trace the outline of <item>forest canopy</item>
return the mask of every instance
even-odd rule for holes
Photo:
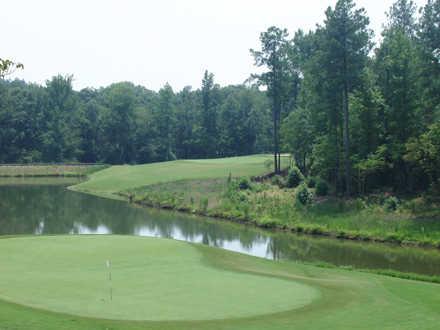
[[[168,83],[157,92],[123,81],[100,89],[88,88],[76,92],[72,86],[72,76],[58,75],[48,80],[43,86],[18,80],[8,80],[7,72],[24,67],[9,60],[0,77],[0,163],[64,162],[107,163],[111,164],[142,163],[191,158],[210,158],[272,152],[275,156],[275,171],[280,172],[279,154],[283,152],[291,153],[296,165],[304,175],[325,180],[339,193],[349,195],[387,188],[399,191],[413,191],[440,188],[440,0],[430,0],[420,9],[411,0],[397,0],[390,9],[380,39],[369,29],[369,15],[352,0],[341,0],[325,11],[325,20],[310,31],[297,30],[290,34],[287,30],[274,26],[260,34],[261,48],[250,52],[257,66],[263,68],[262,74],[252,75],[247,84],[221,87],[215,83],[215,76],[207,70],[203,76],[201,89],[187,87],[176,93]]]

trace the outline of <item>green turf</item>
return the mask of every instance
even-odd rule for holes
[[[9,329],[330,329],[437,329],[440,322],[440,285],[343,270],[321,268],[289,262],[275,262],[199,245],[160,239],[112,236],[92,236],[64,237],[12,238],[0,240],[0,296],[5,300],[0,300],[0,328]],[[105,259],[111,257],[113,262],[114,300],[109,302],[106,280]],[[112,318],[139,319],[148,318],[156,321],[111,320]],[[18,304],[4,301],[15,300]],[[77,315],[99,316],[86,317]]]
[[[75,186],[73,189],[105,196],[118,192],[147,185],[183,180],[194,179],[204,179],[227,178],[230,172],[234,177],[260,175],[270,171],[270,165],[273,157],[269,155],[254,155],[248,156],[216,159],[198,160],[179,160],[175,161],[132,166],[131,165],[115,166],[98,172],[91,175],[88,181]]]
[[[191,245],[175,241],[160,239],[148,239],[137,237],[117,236],[99,237],[91,236],[77,237],[56,236],[39,238],[17,238],[0,240],[0,263],[3,269],[0,275],[0,297],[12,302],[53,311],[100,318],[136,320],[199,320],[233,318],[266,314],[294,309],[307,304],[319,296],[319,291],[306,285],[285,280],[228,271],[206,266],[202,261],[201,253]],[[106,266],[106,259],[112,260],[112,299],[110,300],[110,283],[107,278],[108,272]]]

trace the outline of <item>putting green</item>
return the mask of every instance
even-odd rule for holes
[[[51,236],[0,239],[0,298],[23,305],[69,314],[107,319],[160,321],[167,320],[201,320],[238,318],[269,314],[301,308],[320,296],[318,289],[293,281],[218,268],[212,266],[194,246],[186,243],[162,239],[120,236]],[[111,273],[112,300],[110,300],[110,284],[106,262],[111,259]]]

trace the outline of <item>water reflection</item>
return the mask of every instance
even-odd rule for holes
[[[0,235],[27,234],[120,234],[170,238],[209,245],[261,257],[273,259],[284,259],[330,263],[338,265],[350,265],[363,268],[393,269],[401,271],[440,275],[440,251],[405,248],[380,244],[371,244],[320,238],[313,238],[286,233],[273,233],[232,223],[186,215],[178,213],[133,207],[124,202],[109,200],[69,191],[62,185],[26,185],[24,181],[19,185],[14,185],[10,182],[3,186],[0,179]]]

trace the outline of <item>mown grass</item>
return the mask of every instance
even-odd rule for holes
[[[12,238],[0,241],[2,262],[15,270],[26,267],[19,261],[27,261],[26,271],[0,274],[0,280],[9,282],[0,296],[14,297],[20,304],[0,300],[0,323],[2,328],[12,329],[269,329],[435,329],[440,323],[440,294],[440,285],[339,269],[325,268],[285,261],[275,262],[234,253],[201,245],[193,245],[174,241],[118,236],[86,237],[67,237]],[[110,303],[107,298],[105,259],[113,257],[114,300]],[[135,315],[156,320],[113,320],[100,317],[84,317],[94,313],[98,315]],[[18,258],[7,258],[11,253]],[[290,310],[282,309],[290,304]],[[21,240],[28,240],[24,246]],[[22,253],[24,249],[30,253]]]
[[[103,169],[109,166],[105,165],[64,165],[60,164],[48,165],[26,165],[0,165],[0,177],[79,177],[86,176],[95,172]]]
[[[226,178],[230,175],[235,177],[260,175],[271,171],[272,156],[268,155],[254,155],[249,156],[214,159],[194,160],[180,160],[168,162],[139,165],[134,166],[130,165],[115,166],[93,174],[88,181],[72,187],[75,190],[92,193],[106,196],[130,189],[134,189],[144,186],[162,183],[173,182],[183,180],[192,180]]]
[[[206,266],[201,261],[200,252],[191,245],[176,241],[161,239],[147,239],[139,237],[117,236],[49,236],[47,237],[29,237],[0,240],[0,263],[4,266],[0,276],[1,297],[16,303],[48,310],[89,317],[124,320],[146,320],[153,321],[176,320],[204,320],[245,317],[267,314],[298,308],[313,301],[318,295],[317,290],[302,284],[236,272],[229,272]],[[111,261],[111,281],[106,263],[107,259]]]

